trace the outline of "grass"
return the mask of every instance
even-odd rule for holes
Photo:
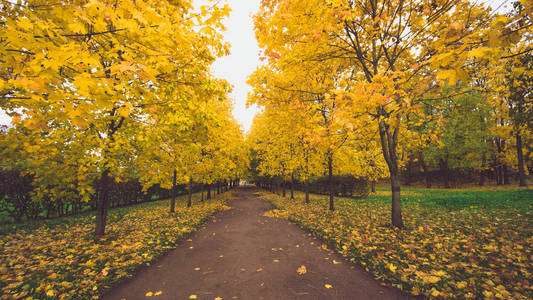
[[[412,205],[418,205],[443,208],[451,211],[456,210],[472,208],[497,209],[514,208],[526,210],[530,208],[533,202],[533,190],[524,188],[506,189],[434,189],[404,188],[402,191],[402,204],[408,207]],[[376,194],[372,194],[366,199],[362,199],[363,202],[381,202],[385,203],[390,202],[391,196],[390,188],[378,188]]]
[[[3,298],[12,299],[87,299],[96,298],[103,290],[112,286],[124,278],[132,275],[136,268],[142,265],[149,265],[151,261],[176,246],[178,242],[194,231],[213,213],[220,210],[229,209],[224,204],[232,193],[225,193],[203,203],[199,203],[197,194],[190,209],[185,207],[185,197],[179,197],[175,214],[168,213],[170,200],[162,200],[131,206],[113,209],[109,212],[106,236],[98,242],[93,242],[94,222],[94,213],[37,222],[4,226],[0,235],[0,289]]]
[[[311,195],[311,205],[304,205],[304,193],[296,192],[296,200],[292,201],[270,193],[263,193],[263,197],[272,202],[278,209],[269,215],[287,218],[312,231],[349,259],[360,264],[377,278],[414,295],[423,295],[433,298],[479,298],[532,299],[533,293],[533,191],[528,189],[496,190],[429,190],[413,188],[403,189],[402,204],[405,230],[390,227],[390,192],[383,188],[365,199],[336,198],[336,212],[327,211],[327,196]]]
[[[58,225],[69,226],[75,225],[79,223],[89,223],[94,221],[96,213],[96,211],[86,211],[79,214],[68,216],[37,220],[30,220],[19,223],[5,223],[0,222],[0,235],[19,230],[31,230],[42,226],[46,226],[51,228]],[[141,209],[149,209],[152,207],[160,207],[164,203],[170,202],[168,198],[163,200],[158,200],[131,205],[121,207],[111,208],[108,211],[108,223],[112,223],[117,220],[120,220],[125,215],[134,210]],[[187,195],[181,195],[176,197],[176,207],[185,207]],[[200,197],[200,193],[194,193],[193,197],[197,202]]]

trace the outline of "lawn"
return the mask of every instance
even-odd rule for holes
[[[96,299],[101,292],[124,278],[132,275],[135,269],[141,265],[149,265],[151,261],[175,246],[181,240],[197,228],[214,212],[228,208],[225,203],[232,193],[226,193],[204,203],[198,203],[197,196],[192,208],[185,208],[185,196],[178,198],[178,206],[174,214],[169,213],[169,200],[155,201],[111,210],[108,219],[106,237],[97,243],[93,242],[94,218],[93,213],[45,221],[5,226],[1,227],[0,240],[0,288],[3,299],[18,299],[22,298],[39,299]]]
[[[402,189],[403,214],[406,229],[402,230],[390,227],[390,192],[383,188],[365,199],[336,198],[336,212],[327,211],[327,196],[311,195],[311,205],[304,204],[304,193],[297,192],[294,202],[264,191],[261,196],[274,204],[279,210],[270,211],[267,215],[287,218],[303,227],[308,228],[353,262],[360,264],[377,278],[414,295],[423,295],[436,298],[484,298],[531,299],[533,295],[533,190],[527,189],[503,190],[444,190]]]

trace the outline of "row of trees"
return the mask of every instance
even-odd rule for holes
[[[53,218],[79,214],[96,210],[101,189],[100,181],[94,181],[92,188],[95,192],[90,195],[87,201],[78,196],[52,199],[46,197],[35,202],[34,193],[35,186],[33,173],[17,170],[2,170],[0,176],[0,213],[10,217],[1,219],[6,223]],[[185,183],[176,185],[174,189],[162,188],[158,183],[147,188],[136,179],[129,179],[129,181],[121,182],[114,181],[109,188],[109,208],[128,206],[161,199],[168,199],[173,196],[197,193],[201,193],[200,202],[210,199],[215,195],[237,186],[238,181],[220,181],[213,184],[194,183],[192,187]]]
[[[195,9],[191,0],[168,1],[164,0],[133,1],[127,0],[56,1],[52,3],[35,0],[14,3],[4,0],[0,5],[0,108],[12,118],[12,127],[1,134],[2,170],[15,170],[32,176],[34,189],[31,194],[33,201],[53,200],[88,201],[97,194],[96,238],[104,235],[111,190],[114,182],[139,181],[145,191],[154,185],[173,190],[171,198],[175,199],[177,185],[197,183],[208,184],[234,181],[243,175],[247,160],[241,129],[231,116],[231,101],[227,98],[230,88],[227,83],[211,76],[210,66],[216,58],[227,54],[229,45],[222,40],[222,20],[229,14],[229,7],[216,3]]]
[[[330,209],[334,210],[332,179],[334,174],[349,174],[375,181],[381,178],[389,178],[392,192],[392,225],[403,228],[400,192],[402,170],[408,170],[416,164],[427,174],[438,167],[449,178],[451,169],[461,169],[482,174],[493,169],[504,178],[512,168],[519,176],[519,184],[524,187],[527,169],[532,167],[533,110],[531,98],[532,28],[532,4],[527,1],[514,2],[507,14],[501,14],[479,3],[462,0],[393,1],[367,0],[293,1],[263,1],[255,20],[256,33],[266,64],[258,68],[248,81],[254,88],[248,102],[264,107],[263,113],[256,118],[248,138],[252,149],[252,157],[259,176],[282,176],[287,182],[296,178],[305,182],[310,176],[328,174],[330,190]]]

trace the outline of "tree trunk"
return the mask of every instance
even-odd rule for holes
[[[441,158],[439,161],[440,168],[442,177],[444,182],[444,188],[450,188],[450,184],[449,181],[450,177],[449,174],[448,165],[447,161]]]
[[[403,225],[401,209],[401,203],[400,184],[399,173],[392,174],[390,179],[391,183],[392,197],[392,212],[391,210],[392,224],[396,227],[403,228]]]
[[[176,192],[176,188],[177,172],[175,169],[173,172],[173,178],[172,195],[171,204],[170,208],[170,212],[173,213],[175,212],[175,208]]]
[[[423,154],[421,151],[419,154],[419,159],[420,165],[424,174],[426,188],[431,188],[431,180],[428,168],[424,160]]]
[[[211,199],[211,184],[207,184],[207,198],[208,200]]]
[[[204,187],[202,184],[201,191],[201,202],[204,202]]]
[[[95,237],[97,240],[104,236],[105,232],[105,228],[107,219],[107,213],[109,202],[109,195],[110,181],[111,179],[109,175],[110,170],[104,170],[101,176],[101,191],[99,199],[98,197],[96,220],[95,233]]]
[[[333,163],[332,153],[328,154],[328,179],[329,199],[329,208],[330,212],[335,210],[334,204],[334,200],[333,173],[333,168],[332,161]]]
[[[481,169],[479,173],[479,186],[483,186],[485,182],[485,171],[486,157],[484,152],[482,156]]]
[[[404,228],[402,217],[401,208],[401,202],[400,185],[398,163],[397,154],[396,154],[398,139],[399,128],[397,126],[393,129],[384,121],[379,121],[378,125],[379,127],[380,138],[382,149],[382,153],[389,169],[390,176],[392,197],[391,214],[392,225],[398,228]]]
[[[516,134],[516,144],[517,152],[518,168],[519,182],[519,186],[525,187],[527,186],[525,172],[524,165],[524,161],[522,145],[522,139],[520,134]]]
[[[372,193],[376,193],[376,182],[377,181],[373,180],[371,182],[371,191]]]
[[[309,181],[308,178],[305,182],[305,203],[308,204],[310,203],[309,194]]]
[[[498,185],[502,185],[503,183],[503,176],[502,167],[500,164],[500,167],[499,165],[497,169],[496,167],[496,182]]]
[[[219,180],[217,183],[217,195],[220,194],[221,190],[220,186],[221,184]]]
[[[509,174],[508,170],[507,165],[503,164],[502,168],[503,178],[503,184],[506,185],[510,184],[509,178]]]
[[[497,185],[501,185],[503,182],[503,169],[501,164],[497,166],[496,173],[496,177]],[[495,138],[495,142],[496,142],[498,156],[497,163],[500,163],[503,150],[501,141],[499,138]]]
[[[284,180],[282,183],[282,196],[285,197],[286,197],[286,185]]]
[[[291,175],[290,191],[290,200],[294,200],[295,199],[294,196],[294,177],[295,176]]]
[[[188,191],[188,196],[187,207],[191,207],[192,203],[192,192],[193,182],[192,177],[189,178]]]

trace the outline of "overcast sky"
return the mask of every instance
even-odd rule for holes
[[[251,15],[257,11],[259,7],[259,0],[228,0],[228,3],[232,9],[230,16],[224,23],[228,29],[224,34],[225,38],[231,45],[231,54],[216,61],[213,67],[213,71],[217,77],[225,79],[234,86],[232,97],[235,101],[235,105],[233,113],[236,119],[243,127],[246,131],[250,128],[254,115],[260,110],[256,107],[246,108],[247,93],[251,91],[250,87],[246,84],[247,76],[253,72],[259,64],[259,50],[253,29],[253,23]]]

